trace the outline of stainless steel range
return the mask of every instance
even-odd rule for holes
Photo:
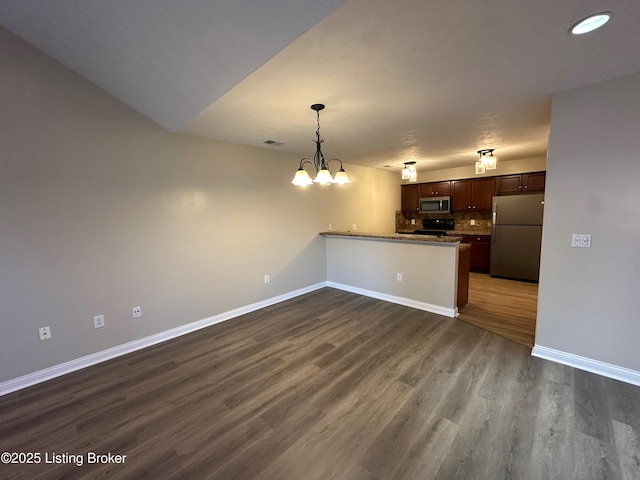
[[[448,231],[454,230],[455,224],[454,219],[423,219],[423,228],[413,232],[414,234],[427,235],[432,235],[441,236],[446,235]]]

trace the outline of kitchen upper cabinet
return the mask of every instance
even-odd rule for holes
[[[545,188],[546,172],[537,172],[535,173],[528,173],[522,174],[523,180],[523,190],[529,192],[544,192]]]
[[[410,185],[401,185],[401,208],[402,212],[407,213],[418,213],[419,209],[419,184],[412,184]]]
[[[451,191],[451,181],[440,181],[442,182],[424,183],[419,185],[420,198],[430,197],[445,196],[449,196]]]
[[[509,194],[520,193],[522,189],[522,175],[518,174],[519,175],[513,175],[501,176],[497,177],[496,190],[497,195],[505,194]]]
[[[486,177],[478,179],[457,180],[451,182],[452,211],[491,211],[492,207],[492,199],[495,189],[495,177]]]
[[[507,195],[512,194],[533,192],[537,193],[544,192],[545,186],[546,172],[535,172],[533,173],[529,173],[501,176],[497,177],[496,192],[497,195]]]

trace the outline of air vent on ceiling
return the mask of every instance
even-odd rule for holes
[[[265,144],[278,146],[283,144],[280,142],[275,141],[271,140],[266,140],[268,141],[262,142]]]

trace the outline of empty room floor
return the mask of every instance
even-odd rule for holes
[[[45,478],[180,479],[385,479],[632,479],[640,478],[640,388],[530,356],[529,348],[464,322],[330,288],[325,288],[111,361],[0,397],[0,435],[3,451],[67,455],[65,463],[0,464],[0,478],[23,479]],[[123,463],[89,463],[90,454],[127,455]]]

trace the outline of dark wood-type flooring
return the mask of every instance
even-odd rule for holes
[[[470,273],[468,303],[460,311],[459,319],[477,326],[529,347],[534,346],[537,311],[538,285],[539,284],[491,277],[487,274]]]
[[[590,479],[640,479],[640,388],[529,356],[530,349],[464,322],[326,287],[314,292],[140,351],[0,398],[0,439],[2,451],[81,455],[85,464],[0,465],[0,479],[100,478],[109,479],[182,479],[401,480]],[[86,464],[87,452],[128,455],[124,464]]]

